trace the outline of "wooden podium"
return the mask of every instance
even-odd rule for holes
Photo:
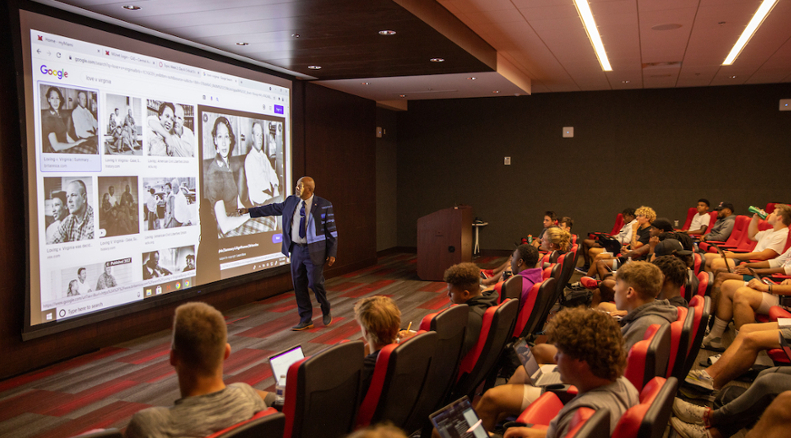
[[[433,213],[418,219],[417,226],[418,231],[417,242],[417,272],[420,279],[428,281],[442,281],[445,270],[455,264],[463,262],[470,262],[472,258],[472,206],[458,206],[437,211]]]

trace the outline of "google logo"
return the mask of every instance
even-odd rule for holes
[[[42,65],[40,69],[41,73],[46,75],[57,76],[58,79],[68,78],[68,74],[69,73],[64,70],[56,70],[48,69],[46,65]]]

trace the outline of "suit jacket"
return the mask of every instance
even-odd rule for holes
[[[311,261],[316,266],[324,264],[327,257],[335,257],[337,252],[337,232],[332,204],[324,199],[314,195],[310,213],[307,215],[306,234]],[[294,195],[290,195],[281,203],[275,203],[248,209],[251,217],[282,215],[283,236],[281,252],[286,256],[290,256],[289,251],[292,241],[291,231],[293,218],[299,221],[298,217],[292,218],[301,199]]]

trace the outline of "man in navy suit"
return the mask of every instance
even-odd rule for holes
[[[253,217],[282,215],[283,232],[282,253],[291,257],[291,273],[301,322],[291,329],[297,331],[313,328],[312,315],[312,306],[308,288],[312,289],[321,307],[324,325],[329,326],[332,321],[331,310],[324,286],[323,268],[325,263],[329,266],[333,265],[337,251],[337,234],[332,204],[324,199],[314,195],[315,183],[313,179],[307,176],[300,179],[297,183],[295,194],[288,197],[281,203],[275,203],[253,208],[239,208],[239,215],[248,213]]]

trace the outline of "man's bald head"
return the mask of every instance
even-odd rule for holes
[[[70,214],[77,215],[84,213],[86,206],[87,198],[86,187],[83,181],[79,180],[74,180],[68,184],[66,192],[67,196],[67,204]]]
[[[297,183],[296,190],[295,194],[302,199],[305,200],[309,199],[313,194],[315,190],[315,181],[310,177],[306,176],[299,179]]]

